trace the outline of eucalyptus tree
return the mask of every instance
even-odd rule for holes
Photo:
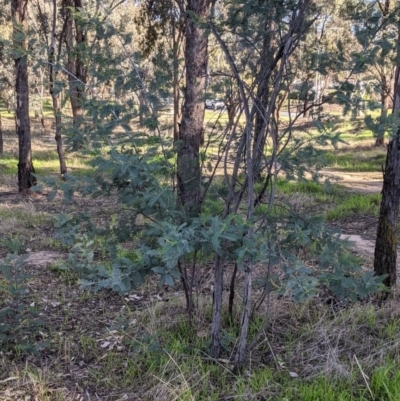
[[[187,16],[185,36],[185,56],[186,78],[184,101],[182,112],[182,119],[180,128],[177,158],[177,173],[178,203],[183,206],[188,216],[195,217],[200,213],[201,203],[201,175],[199,153],[203,135],[205,85],[207,72],[208,40],[208,33],[200,23],[206,21],[210,11],[211,0],[189,0],[186,9]]]
[[[387,124],[388,111],[393,108],[393,84],[395,68],[396,46],[396,30],[394,22],[396,2],[392,0],[378,0],[375,7],[376,11],[369,18],[379,18],[378,20],[382,26],[375,40],[372,50],[376,58],[371,67],[373,73],[377,74],[379,81],[380,100],[381,104],[380,111],[379,124],[377,132],[376,146],[384,146],[384,141],[385,127]]]
[[[287,90],[294,74],[293,57],[306,33],[312,30],[321,10],[310,0],[228,2],[218,11],[210,0],[190,0],[183,3],[185,63],[184,101],[178,140],[173,143],[154,116],[152,104],[156,102],[151,81],[157,67],[144,76],[150,57],[144,57],[124,25],[88,13],[88,34],[97,38],[87,54],[90,90],[96,85],[114,88],[119,96],[94,96],[85,102],[85,124],[81,127],[88,140],[87,150],[91,152],[96,173],[88,177],[79,177],[78,190],[94,196],[111,195],[120,206],[97,221],[86,214],[60,217],[58,236],[65,244],[75,242],[69,260],[85,286],[94,289],[106,288],[126,292],[141,284],[145,274],[157,273],[161,285],[173,285],[179,278],[183,284],[190,317],[196,304],[194,293],[204,262],[198,255],[213,256],[213,285],[211,335],[210,355],[216,359],[224,352],[223,323],[223,306],[224,280],[230,274],[228,311],[233,322],[236,286],[243,286],[239,341],[236,347],[234,371],[242,369],[248,354],[257,344],[265,324],[249,342],[251,318],[270,292],[271,265],[279,269],[279,291],[300,300],[318,293],[321,283],[341,298],[364,297],[377,287],[378,280],[363,277],[358,281],[359,267],[343,250],[343,244],[326,229],[320,220],[290,213],[276,213],[274,206],[277,175],[281,168],[288,178],[303,178],[307,166],[314,167],[312,174],[316,178],[315,168],[321,164],[321,150],[315,148],[314,143],[325,146],[338,140],[337,135],[326,130],[318,137],[293,136],[294,116],[286,127],[277,127],[274,114],[280,93]],[[217,157],[210,156],[200,143],[207,128],[204,123],[204,101],[206,92],[209,34],[225,59],[222,84],[240,100],[226,127],[220,130]],[[140,123],[137,99],[129,94],[127,102],[121,99],[128,93],[142,96],[152,115]],[[134,257],[121,257],[121,244],[134,243]],[[68,200],[76,187],[72,179],[61,184]],[[105,260],[93,260],[94,250],[100,245]],[[313,267],[308,267],[304,249],[313,254]],[[165,62],[165,75],[169,75],[174,66]],[[148,5],[163,6],[149,0]],[[169,89],[176,84],[168,79]],[[167,38],[156,36],[163,44]],[[286,98],[290,111],[290,97]]]
[[[48,49],[48,55],[47,64],[49,92],[52,99],[53,110],[55,119],[55,139],[57,146],[57,151],[59,159],[61,176],[64,177],[67,172],[67,167],[64,152],[63,141],[61,133],[61,108],[60,95],[63,88],[63,84],[60,80],[57,68],[60,62],[62,49],[62,44],[65,33],[65,29],[57,30],[57,14],[58,16],[57,0],[52,0],[52,10],[50,18],[46,14],[38,1],[38,19],[40,22],[41,31],[44,36],[44,40]],[[46,23],[50,19],[51,24]]]
[[[185,42],[185,27],[186,21],[185,17],[186,1],[182,0],[171,0],[160,2],[156,2],[149,0],[138,1],[139,11],[135,19],[135,24],[138,31],[143,34],[139,41],[143,54],[144,58],[152,57],[155,69],[162,70],[161,74],[163,78],[163,83],[155,82],[155,85],[172,86],[173,104],[173,135],[175,142],[179,137],[179,128],[181,116],[181,88],[184,75],[184,63],[183,57]]]
[[[87,67],[85,62],[85,58],[87,45],[87,34],[79,16],[83,9],[83,4],[82,0],[62,0],[62,12],[64,20],[65,33],[63,37],[65,42],[67,55],[67,66],[69,85],[69,95],[71,106],[75,131],[78,132],[80,126],[83,121],[83,105],[87,80]],[[82,145],[81,139],[73,139],[73,149],[76,150]]]
[[[252,287],[254,259],[250,250],[255,239],[254,218],[255,207],[263,196],[273,176],[278,149],[278,133],[273,120],[279,93],[282,87],[292,55],[306,31],[312,24],[312,13],[310,16],[310,1],[306,0],[293,3],[283,4],[279,2],[248,2],[244,5],[240,2],[231,2],[228,22],[218,26],[218,21],[210,21],[210,28],[225,55],[238,88],[245,121],[245,125],[241,128],[236,124],[233,128],[226,152],[230,154],[233,138],[237,138],[233,170],[228,176],[225,166],[225,180],[229,191],[225,203],[224,216],[238,213],[246,197],[246,214],[249,226],[243,237],[243,250],[247,255],[244,259],[242,268],[245,274],[241,331],[235,361],[235,370],[240,370],[243,366],[248,350],[247,340],[252,307]],[[221,350],[221,325],[223,270],[224,256],[218,253],[215,263],[213,314],[211,353],[215,357],[219,357]],[[227,24],[236,40],[227,42],[223,38],[223,29]],[[260,176],[262,171],[266,172],[265,181],[258,191],[255,190],[255,181]],[[268,162],[265,156],[265,146],[269,142],[272,155]],[[234,52],[239,45],[242,51],[239,60],[235,60]],[[254,78],[250,84],[245,78],[250,73]]]
[[[9,20],[10,11],[7,7],[6,12],[0,12],[0,68],[2,71],[0,78],[0,97],[9,112],[11,111],[11,106],[14,92],[13,87],[13,74],[7,66],[12,63],[12,59],[5,49],[5,42],[9,42],[12,38],[12,25]],[[3,129],[2,121],[0,115],[0,154],[2,154],[4,150]]]
[[[351,18],[353,25],[353,29],[361,50],[355,52],[359,59],[359,63],[362,67],[360,71],[368,81],[372,82],[374,91],[378,94],[380,114],[376,122],[367,116],[366,121],[367,125],[373,130],[376,136],[376,145],[381,147],[384,143],[384,137],[389,125],[388,112],[393,107],[393,82],[395,69],[394,68],[396,56],[396,23],[400,9],[397,1],[389,0],[365,0],[357,2],[348,1],[347,14],[346,18]]]
[[[28,24],[28,0],[11,0],[11,14],[13,22],[13,49],[15,68],[15,83],[16,105],[16,127],[18,138],[19,149],[18,164],[18,187],[20,192],[28,192],[30,188],[36,184],[35,172],[32,160],[30,119],[29,114],[29,93],[28,70],[28,50],[27,46]]]
[[[374,270],[377,276],[387,275],[382,283],[389,287],[395,286],[397,277],[396,275],[397,265],[397,246],[398,242],[397,235],[398,216],[400,199],[400,22],[398,28],[397,51],[396,76],[394,88],[394,106],[393,110],[394,126],[396,130],[395,134],[390,140],[387,150],[387,154],[383,180],[382,196],[380,208],[374,257]]]

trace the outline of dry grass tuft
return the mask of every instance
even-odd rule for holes
[[[310,378],[321,376],[338,379],[343,378],[350,378],[354,370],[355,355],[368,375],[375,368],[385,364],[389,356],[395,360],[400,358],[400,312],[398,294],[389,301],[382,305],[372,303],[361,304],[350,306],[340,305],[333,307],[314,300],[298,305],[287,299],[272,299],[268,326],[265,333],[265,337],[268,341],[268,348],[263,345],[258,348],[258,356],[263,362],[276,363],[277,359],[285,362],[289,368],[301,372],[301,377]]]

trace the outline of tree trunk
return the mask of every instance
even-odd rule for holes
[[[186,46],[185,50],[186,72],[186,79],[185,102],[182,111],[182,119],[179,136],[180,142],[178,146],[177,165],[178,199],[178,203],[183,206],[188,217],[194,217],[200,213],[201,191],[201,174],[199,156],[199,150],[203,133],[205,84],[207,69],[207,53],[208,38],[206,32],[199,25],[195,18],[204,19],[208,13],[211,0],[189,0],[187,11],[189,12],[186,28]]]
[[[222,315],[223,283],[223,262],[222,258],[218,255],[216,255],[214,265],[214,282],[213,305],[213,318],[211,330],[211,346],[210,353],[213,358],[219,358],[221,351],[221,325]]]
[[[179,138],[180,113],[179,106],[180,100],[179,77],[179,62],[182,31],[180,28],[177,33],[177,31],[175,18],[173,17],[171,21],[172,28],[173,34],[173,80],[173,134],[174,142],[176,142]]]
[[[397,237],[397,229],[398,213],[400,197],[400,127],[395,137],[390,140],[388,148],[385,168],[379,219],[378,223],[377,234],[374,258],[374,270],[376,275],[387,275],[383,282],[386,286],[390,287],[396,284]],[[394,107],[393,112],[398,119],[400,112],[400,25],[398,29],[397,56],[397,64],[394,95]]]
[[[380,209],[374,259],[374,270],[376,275],[389,275],[384,279],[384,284],[389,287],[394,286],[396,282],[397,237],[397,225],[399,204],[400,192],[400,128],[395,137],[389,142],[386,163],[382,193],[382,197]]]
[[[382,71],[380,75],[381,103],[381,111],[379,120],[380,124],[378,130],[375,146],[379,147],[384,146],[384,141],[385,129],[387,118],[388,110],[394,106],[390,104],[391,85],[392,73],[389,78],[386,72],[387,72],[385,66],[388,62],[387,57],[387,53],[382,50],[381,55],[379,62],[381,65]],[[387,18],[387,17],[390,12],[391,0],[385,0],[383,3],[379,2],[379,7],[383,18]],[[388,34],[387,27],[387,23],[382,30],[382,39],[387,41]]]
[[[1,113],[0,115],[0,154],[3,154],[4,149],[3,142],[3,135],[2,124]]]
[[[235,357],[233,373],[239,373],[242,369],[244,365],[247,353],[247,340],[250,322],[251,311],[252,289],[252,264],[248,263],[245,270],[245,275],[244,292],[243,299],[244,307],[242,317],[240,337],[239,338],[237,351]]]
[[[79,12],[82,7],[82,0],[63,0],[63,6],[65,11],[66,27],[65,41],[66,45],[68,60],[67,65],[69,73],[68,77],[70,89],[70,100],[73,118],[74,129],[77,130],[83,119],[83,104],[85,88],[85,85],[87,81],[87,72],[82,58],[83,48],[86,43],[86,37],[79,23],[75,19],[75,46],[74,43],[74,30],[73,17],[71,8],[74,8],[75,12]],[[73,141],[73,150],[78,150],[82,145],[82,140],[77,139]]]
[[[51,37],[51,41],[48,58],[49,58],[49,76],[50,94],[52,98],[56,127],[55,138],[57,146],[57,151],[59,158],[60,167],[60,171],[62,178],[67,172],[67,168],[64,155],[63,144],[61,133],[61,114],[60,109],[59,94],[56,87],[55,88],[56,82],[57,72],[54,71],[53,66],[55,59],[55,43],[56,33],[57,11],[57,5],[56,0],[53,0],[53,20]]]
[[[26,37],[28,16],[27,9],[28,0],[11,0],[11,6],[13,25],[13,33],[15,72],[16,108],[16,129],[18,137],[19,145],[18,180],[19,192],[27,192],[32,186],[36,184],[36,179],[33,174],[35,172],[32,161],[31,138],[29,111],[29,96],[28,73],[27,57],[26,53],[27,47]]]
[[[387,87],[386,76],[381,77],[382,86],[381,91],[382,89],[381,98],[381,111],[379,119],[380,123],[378,130],[375,146],[380,147],[384,146],[384,139],[385,129],[387,118],[388,113],[390,96],[390,92]]]
[[[265,112],[268,107],[268,103],[270,98],[270,80],[273,67],[273,62],[277,46],[275,38],[272,34],[267,34],[264,38],[262,52],[262,62],[261,69],[259,73],[259,79],[257,96],[256,100],[259,104],[255,111],[255,127],[253,147],[254,159],[254,174],[257,181],[261,180],[264,149],[266,142],[266,137],[264,134],[266,129],[265,118]],[[267,32],[272,32],[274,27],[273,18],[273,9],[268,10],[268,17],[264,27]]]

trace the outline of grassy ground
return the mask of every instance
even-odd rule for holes
[[[373,145],[367,146],[358,145],[358,146],[348,147],[329,152],[326,156],[328,163],[328,165],[338,170],[362,172],[381,171],[385,164],[386,156],[386,147],[380,148]]]
[[[380,202],[380,194],[376,193],[352,193],[345,187],[338,185],[334,185],[327,188],[325,185],[311,181],[297,182],[289,182],[281,179],[278,183],[278,191],[283,194],[289,195],[289,200],[298,212],[312,214],[319,214],[325,218],[328,222],[341,220],[353,215],[359,215],[375,217],[378,215]]]
[[[296,304],[285,297],[272,297],[262,340],[250,355],[248,368],[240,375],[231,374],[232,360],[240,319],[240,310],[235,311],[233,322],[229,324],[226,316],[223,337],[224,352],[219,360],[211,360],[207,353],[211,311],[207,307],[212,296],[209,280],[199,289],[198,306],[192,324],[188,323],[184,307],[184,297],[179,287],[171,292],[162,291],[151,278],[143,287],[125,296],[106,291],[95,293],[81,290],[73,273],[60,269],[60,261],[66,251],[53,237],[53,216],[59,212],[74,213],[87,207],[93,214],[113,207],[112,201],[100,198],[95,200],[77,198],[69,205],[64,205],[58,197],[47,203],[44,194],[21,198],[16,192],[16,168],[15,143],[9,137],[6,141],[6,153],[0,156],[0,256],[4,258],[7,247],[19,241],[23,251],[42,252],[41,263],[28,263],[21,273],[22,287],[29,291],[20,295],[21,314],[12,317],[15,342],[0,337],[3,347],[0,351],[0,400],[36,400],[41,401],[100,400],[104,401],[143,400],[194,400],[363,401],[400,400],[400,295],[396,292],[384,305],[372,300],[352,306],[333,303],[322,292],[312,301]],[[375,229],[380,197],[378,193],[353,193],[343,186],[336,185],[326,188],[323,184],[279,180],[276,201],[289,202],[299,214],[321,214],[329,224],[360,233]],[[379,161],[384,152],[371,146],[373,142],[372,136],[367,143],[349,138],[349,145],[328,154],[333,168],[349,172],[357,161],[365,160],[365,171],[379,171]],[[59,168],[54,145],[39,138],[33,140],[33,154],[37,170],[43,174],[55,174]],[[0,315],[12,296],[3,276],[0,280]],[[73,173],[88,169],[85,161],[70,154],[67,161]],[[261,327],[266,310],[261,310],[251,326],[251,336]],[[38,346],[37,353],[26,354],[23,348],[29,344]],[[205,278],[212,274],[212,266],[205,264],[202,270]]]

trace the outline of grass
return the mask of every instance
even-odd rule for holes
[[[312,181],[307,181],[293,182],[279,179],[277,187],[279,192],[289,196],[291,202],[296,209],[296,202],[300,204],[299,208],[309,212],[318,212],[325,217],[327,221],[339,220],[354,214],[377,216],[379,211],[381,195],[374,193],[367,194],[363,193],[350,193],[338,185],[328,186]]]
[[[338,220],[342,218],[350,215],[353,213],[363,215],[367,215],[378,216],[379,211],[381,196],[380,194],[352,194],[346,197],[336,198],[337,204],[331,209],[326,212],[326,219],[329,221]]]
[[[37,150],[34,145],[33,150],[33,162],[36,174],[53,174],[59,172],[59,163],[58,154],[52,150]],[[18,162],[17,155],[7,152],[6,152],[1,155],[0,162],[0,170],[2,173],[10,175],[17,174],[17,168]],[[92,169],[87,166],[87,162],[83,157],[77,158],[73,156],[67,156],[67,167],[74,173],[83,174],[82,170],[89,173]]]
[[[382,171],[382,167],[385,165],[386,155],[386,148],[366,147],[354,148],[343,149],[333,152],[328,152],[326,155],[327,165],[336,169],[351,172],[365,172]]]
[[[48,249],[53,246],[54,242],[47,234],[52,224],[52,219],[50,213],[43,211],[36,210],[35,206],[28,201],[22,204],[2,203],[0,209],[0,252],[4,249],[5,243],[13,239],[17,240],[27,248],[34,250]]]
[[[231,325],[225,324],[223,356],[213,361],[208,355],[211,309],[202,306],[211,304],[212,290],[206,283],[196,298],[199,306],[190,325],[184,309],[184,297],[179,288],[166,292],[151,281],[124,297],[107,291],[92,294],[79,288],[74,277],[59,269],[55,261],[47,267],[31,268],[26,304],[34,306],[42,321],[41,325],[26,341],[47,341],[47,348],[37,355],[16,355],[12,348],[10,352],[0,352],[0,400],[16,400],[30,397],[45,401],[68,401],[73,399],[120,400],[266,400],[289,401],[387,401],[400,399],[400,297],[396,294],[384,304],[327,305],[323,291],[315,300],[295,304],[289,299],[272,294],[267,324],[259,344],[250,354],[248,368],[238,376],[231,371],[241,314],[238,309]],[[95,212],[104,207],[105,200],[77,201],[66,210],[57,197],[50,204],[41,198],[31,200],[15,197],[0,203],[0,237],[16,238],[33,250],[64,250],[52,237],[51,216],[60,211],[76,212],[88,208]],[[328,221],[342,220],[347,216],[376,215],[380,199],[379,194],[352,194],[338,185],[327,186],[309,181],[293,182],[278,180],[278,201],[291,202],[299,213],[323,214]],[[38,141],[34,146],[35,167],[44,174],[58,171],[58,157],[52,146],[43,150]],[[10,176],[15,173],[16,158],[9,148],[0,162],[0,181],[11,187]],[[211,211],[221,211],[223,193],[214,187],[216,201],[204,204]],[[337,164],[351,163],[350,150],[333,153]],[[251,337],[259,329],[266,311],[261,309],[250,329]],[[76,167],[75,174],[88,168],[85,162],[72,156],[68,164]],[[123,250],[120,254],[135,259],[134,250]],[[0,291],[0,310],[8,295]],[[277,205],[276,214],[285,216]],[[4,254],[4,242],[0,249]]]
[[[193,326],[189,324],[181,307],[183,298],[171,296],[172,305],[163,301],[145,301],[140,308],[121,308],[121,299],[113,298],[115,308],[113,313],[103,307],[108,303],[106,294],[94,294],[80,298],[75,288],[74,295],[63,299],[52,293],[47,294],[53,301],[58,298],[59,305],[48,310],[47,319],[54,324],[46,330],[49,349],[25,362],[24,357],[10,362],[10,356],[2,355],[0,359],[0,399],[3,394],[34,395],[41,400],[70,400],[72,396],[91,394],[93,399],[109,400],[130,399],[135,396],[142,400],[218,400],[225,399],[246,400],[259,399],[283,401],[320,401],[400,400],[400,365],[398,357],[400,352],[400,316],[396,298],[382,307],[370,305],[339,309],[333,314],[329,306],[314,301],[297,305],[285,299],[273,299],[265,340],[251,353],[250,368],[238,376],[231,373],[233,344],[229,346],[220,360],[214,361],[207,355],[208,341],[203,333],[210,325],[205,315],[197,314]],[[105,325],[92,327],[83,321],[91,309]],[[262,319],[256,319],[251,332],[256,330]],[[392,329],[387,333],[388,316],[391,316]],[[78,309],[84,316],[76,320]]]

